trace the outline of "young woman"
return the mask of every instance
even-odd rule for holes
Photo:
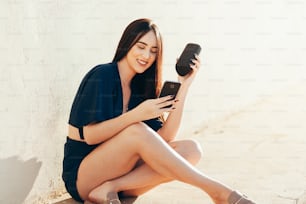
[[[68,135],[64,150],[63,177],[67,190],[75,200],[90,203],[107,203],[120,204],[119,197],[132,196],[138,196],[158,185],[173,180],[178,180],[192,185],[201,189],[207,193],[216,204],[249,204],[254,203],[239,193],[205,175],[194,167],[201,157],[201,149],[199,144],[192,140],[176,140],[175,138],[180,125],[185,99],[189,88],[200,66],[200,61],[197,55],[190,66],[193,70],[189,75],[179,78],[181,86],[175,100],[170,96],[157,98],[161,88],[162,81],[161,77],[162,69],[162,39],[157,27],[148,19],[139,19],[129,24],[122,36],[112,63],[99,65],[90,70],[82,81],[74,100],[71,110],[69,121]],[[163,118],[164,113],[168,113],[167,119]]]

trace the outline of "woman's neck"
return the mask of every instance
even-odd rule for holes
[[[136,73],[130,68],[126,60],[126,58],[124,58],[118,62],[118,68],[121,81],[122,84],[127,85],[129,86],[133,77],[134,77]]]

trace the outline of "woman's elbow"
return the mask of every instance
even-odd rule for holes
[[[92,129],[87,126],[85,126],[83,130],[84,132],[84,141],[89,145],[94,145],[98,143],[95,138],[92,131],[90,130]]]
[[[97,144],[95,140],[91,137],[87,135],[84,135],[84,141],[87,142],[85,143],[89,145],[93,145]]]

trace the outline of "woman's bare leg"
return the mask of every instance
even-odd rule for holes
[[[123,196],[138,196],[150,190],[159,184],[171,181],[172,179],[163,176],[159,174],[146,164],[142,162],[142,164],[138,166],[130,172],[123,176],[113,180],[106,182],[92,191],[91,190],[90,197],[97,197],[106,192],[111,190],[116,192],[123,191]],[[200,145],[196,142],[192,140],[181,140],[177,141],[173,141],[168,144],[185,159],[194,166],[201,159],[202,151]]]
[[[178,180],[192,185],[198,187],[210,195],[213,200],[218,201],[218,203],[226,203],[226,200],[232,190],[224,185],[206,176],[195,168],[184,159],[172,148],[155,132],[142,123],[138,123],[127,128],[111,139],[98,147],[83,160],[80,166],[78,174],[77,187],[81,197],[88,200],[88,196],[91,191],[107,181],[120,177],[131,171],[133,167],[139,158],[143,159],[146,164],[159,174],[166,178]],[[105,199],[105,195],[101,195],[101,200]]]

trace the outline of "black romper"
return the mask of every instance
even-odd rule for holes
[[[117,63],[106,64],[98,65],[89,71],[83,79],[75,97],[72,106],[69,119],[69,124],[79,129],[80,135],[83,138],[83,133],[82,131],[83,127],[91,123],[96,123],[111,119],[120,115],[123,111],[123,100],[121,83]],[[88,145],[87,143],[74,140],[67,138],[64,148],[63,169],[62,176],[66,188],[69,194],[76,200],[82,202],[77,190],[76,185],[77,175],[79,166],[84,157],[87,155],[100,144],[94,145]],[[133,90],[129,102],[129,110],[135,107],[143,101],[142,97],[133,93]],[[162,127],[162,122],[157,118],[145,121],[144,121],[144,122],[155,131]]]

